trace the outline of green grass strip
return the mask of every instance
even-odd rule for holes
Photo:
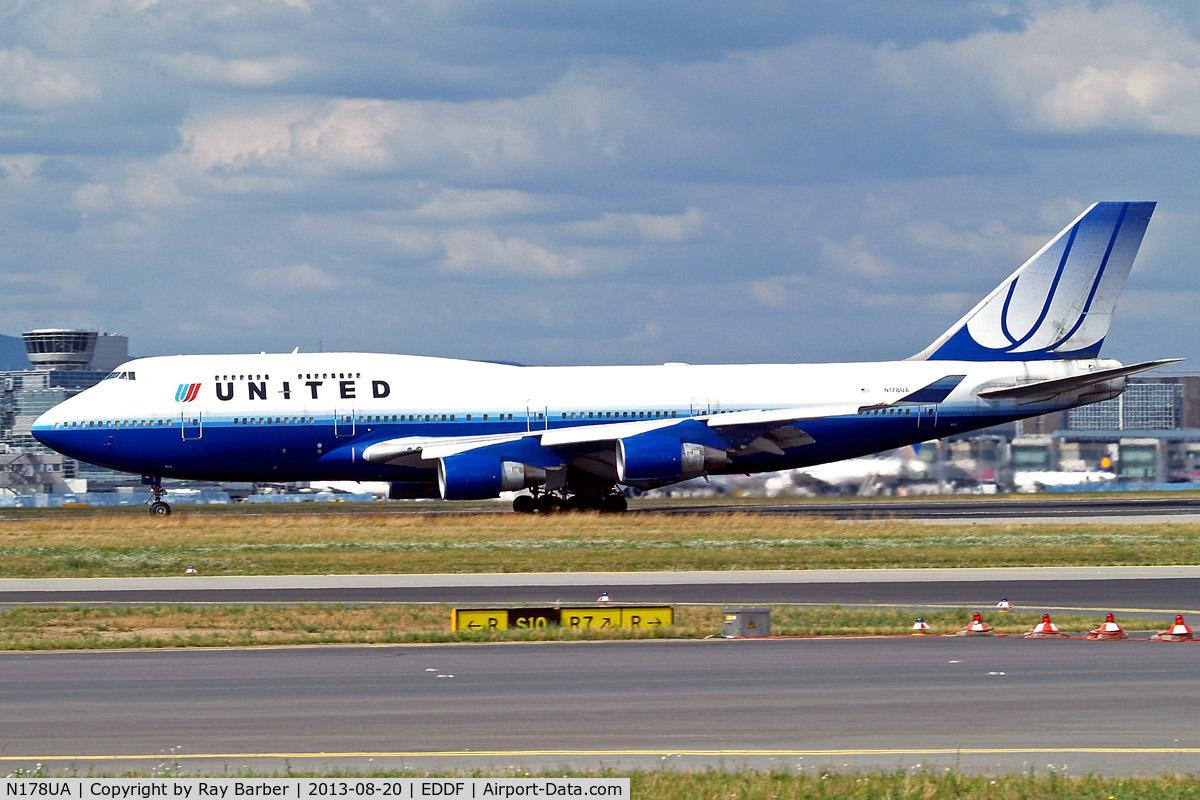
[[[846,522],[812,518],[731,513],[720,515],[622,515],[569,514],[549,516],[455,514],[428,516],[406,514],[178,515],[164,519],[100,512],[80,518],[49,517],[0,522],[0,578],[178,576],[190,565],[203,575],[356,574],[773,569],[1006,566],[1157,565],[1200,563],[1200,524],[1163,521],[1133,526],[1109,523],[932,525],[909,521]]]
[[[1051,769],[1038,773],[989,775],[964,773],[956,769],[922,769],[883,771],[841,771],[829,766],[797,766],[794,771],[722,770],[714,769],[686,772],[673,770],[527,771],[518,767],[507,770],[430,771],[369,769],[362,771],[342,769],[311,771],[286,768],[281,771],[246,770],[207,772],[186,768],[169,760],[149,771],[105,772],[64,768],[13,769],[6,778],[91,777],[153,778],[230,777],[255,778],[290,777],[442,778],[531,777],[629,778],[631,797],[642,800],[1195,800],[1199,789],[1196,776],[1185,774],[1127,777],[1075,776]]]
[[[701,638],[720,634],[724,608],[711,605],[675,605],[675,625],[648,630],[555,627],[485,632],[457,632],[450,630],[451,606],[411,604],[323,604],[279,605],[22,606],[0,612],[0,651],[340,644],[555,641],[651,638]],[[776,605],[770,614],[773,636],[829,636],[908,635],[916,616],[924,618],[936,634],[948,634],[965,627],[972,614],[965,609],[911,611],[897,608]],[[985,620],[1000,632],[1018,635],[1029,632],[1042,617],[1031,613],[985,614]],[[1064,615],[1053,619],[1062,631],[1081,634],[1098,626],[1102,619]],[[1138,621],[1142,629],[1164,630],[1168,621]]]

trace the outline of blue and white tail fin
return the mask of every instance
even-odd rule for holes
[[[910,360],[959,360],[968,361],[1039,360],[1096,357],[1106,336],[1117,300],[1123,289],[1156,203],[1100,202],[1091,206],[932,344]]]

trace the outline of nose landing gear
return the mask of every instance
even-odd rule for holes
[[[162,499],[168,492],[161,486],[161,477],[155,476],[143,476],[142,480],[144,484],[149,485],[152,499],[148,504],[149,513],[153,516],[169,516],[171,513],[171,506]]]

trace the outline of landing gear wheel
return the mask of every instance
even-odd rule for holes
[[[611,513],[618,513],[625,512],[629,506],[626,497],[622,494],[613,494],[604,497],[602,500],[601,511]]]
[[[561,507],[561,501],[553,495],[547,494],[543,494],[535,500],[538,512],[547,514],[557,512]]]
[[[519,495],[513,499],[513,512],[521,514],[531,514],[536,512],[538,507],[537,500],[530,495]]]
[[[168,503],[160,501],[154,501],[149,507],[149,513],[153,516],[169,516],[171,513],[171,508]]]

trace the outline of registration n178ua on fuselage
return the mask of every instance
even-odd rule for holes
[[[168,514],[161,487],[162,477],[261,482],[328,480],[390,481],[392,498],[484,499],[519,490],[513,509],[527,512],[565,507],[624,510],[622,487],[655,488],[703,475],[773,471],[845,459],[1115,397],[1124,390],[1128,376],[1175,360],[1167,359],[1126,366],[1098,355],[1155,204],[1148,202],[1105,202],[1092,205],[923,351],[903,361],[865,363],[532,367],[428,357],[358,353],[171,356],[131,360],[98,384],[48,411],[32,426],[35,438],[65,455],[113,469],[142,474],[153,491],[152,514]]]

